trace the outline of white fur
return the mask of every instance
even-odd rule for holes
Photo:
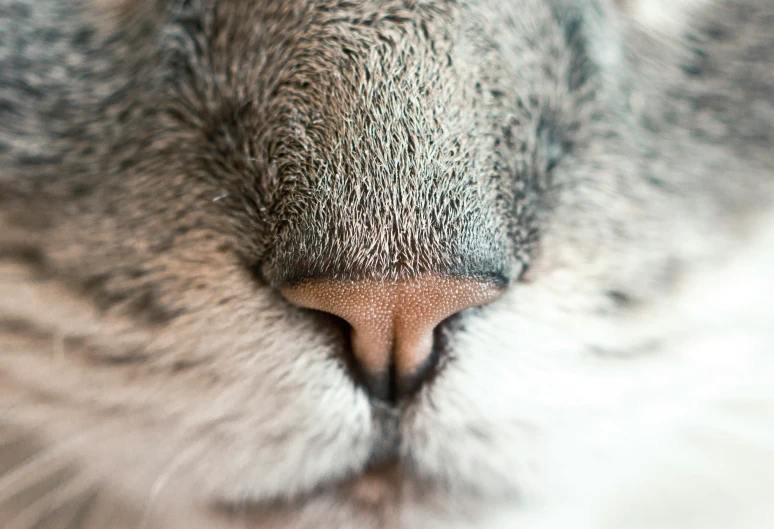
[[[688,24],[693,14],[698,9],[709,4],[714,0],[634,0],[631,4],[631,17],[638,23],[648,30],[664,34],[671,34]]]
[[[769,223],[747,249],[728,262],[697,273],[675,297],[633,319],[595,327],[602,335],[567,340],[567,323],[545,311],[539,321],[525,317],[491,316],[500,329],[468,356],[462,355],[459,370],[444,380],[442,418],[482,416],[501,425],[497,434],[509,437],[510,452],[490,458],[494,466],[479,465],[480,486],[496,490],[499,478],[518,475],[525,496],[517,507],[496,509],[489,527],[541,529],[678,529],[764,528],[774,523],[774,346],[771,316],[774,310],[774,224]],[[619,341],[621,357],[596,358],[589,350],[599,344],[609,349],[612,335]],[[536,292],[515,292],[506,302],[517,313],[520,299],[538,298]],[[479,454],[468,445],[466,455],[474,459]],[[627,358],[641,344],[644,350]],[[445,447],[455,441],[444,435]],[[482,336],[473,327],[469,335]],[[502,359],[510,358],[504,369]]]

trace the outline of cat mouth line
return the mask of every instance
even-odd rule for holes
[[[401,421],[403,414],[390,407],[377,405],[372,408],[372,417],[375,430],[373,437],[368,442],[370,446],[369,454],[359,467],[318,480],[303,489],[287,494],[277,493],[267,497],[243,497],[238,500],[223,498],[216,499],[212,505],[217,513],[225,514],[248,511],[253,512],[265,512],[302,505],[327,494],[332,494],[346,497],[357,503],[365,506],[398,501],[403,482],[411,477],[410,463],[400,455],[401,439]],[[344,457],[329,455],[328,457]]]
[[[250,515],[259,516],[284,510],[292,510],[327,495],[333,495],[344,499],[359,508],[368,510],[388,507],[400,503],[404,483],[410,478],[406,465],[398,459],[376,465],[369,465],[363,470],[330,480],[322,482],[309,491],[286,497],[261,500],[248,500],[234,501],[224,500],[216,501],[209,507],[218,515],[228,517]]]

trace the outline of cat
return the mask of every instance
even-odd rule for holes
[[[774,5],[768,0],[663,1],[659,0],[0,0],[0,525],[5,529],[221,528],[758,529],[774,522],[774,335],[769,322],[774,304],[774,224],[771,177],[774,166]]]

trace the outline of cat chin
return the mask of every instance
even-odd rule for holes
[[[364,510],[402,509],[410,505],[420,505],[418,498],[433,499],[458,498],[454,501],[493,502],[501,503],[520,499],[525,484],[521,480],[526,476],[514,466],[497,464],[491,456],[475,459],[482,456],[479,449],[472,455],[453,452],[467,444],[463,441],[450,444],[451,450],[439,452],[428,451],[414,456],[410,445],[403,447],[404,454],[388,461],[361,464],[355,455],[356,449],[333,453],[320,454],[317,458],[327,462],[318,469],[317,480],[291,479],[272,481],[261,471],[262,480],[244,473],[240,477],[227,483],[219,478],[226,474],[221,472],[218,478],[221,486],[214,486],[216,479],[214,473],[207,482],[197,469],[197,477],[181,474],[181,478],[198,484],[192,494],[198,502],[212,503],[222,510],[246,510],[258,512],[290,505],[299,506],[318,503],[321,498],[335,497],[338,504],[351,504],[353,508]],[[295,462],[300,475],[305,471],[303,462]],[[179,490],[176,485],[169,490]]]
[[[371,529],[390,529],[404,527],[442,528],[449,529],[469,527],[473,524],[480,529],[516,527],[512,524],[520,520],[526,520],[531,514],[517,497],[495,499],[451,491],[445,486],[408,476],[399,465],[387,465],[336,483],[325,484],[313,494],[300,498],[263,502],[215,502],[202,509],[207,514],[197,514],[195,519],[202,529],[231,528],[238,523],[247,523],[251,527],[281,527],[289,529],[324,527]],[[175,513],[171,519],[178,524],[186,515]]]

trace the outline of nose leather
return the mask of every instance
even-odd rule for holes
[[[283,296],[298,306],[327,312],[346,320],[351,326],[351,344],[356,359],[365,374],[378,376],[392,370],[398,378],[414,376],[428,360],[433,349],[433,330],[444,319],[467,308],[488,304],[500,295],[501,289],[496,283],[484,280],[459,277],[425,276],[399,281],[368,280],[364,281],[337,281],[325,279],[305,282],[282,289]]]

